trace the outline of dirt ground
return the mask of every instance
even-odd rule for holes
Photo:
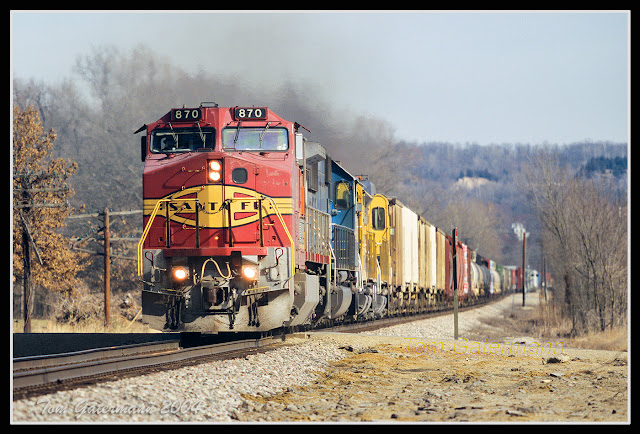
[[[601,422],[630,423],[628,388],[627,351],[606,351],[565,348],[562,342],[533,340],[529,338],[508,338],[509,332],[505,331],[506,338],[476,341],[465,338],[454,340],[425,339],[418,336],[394,337],[314,333],[299,335],[296,339],[323,339],[332,341],[343,347],[346,357],[329,365],[313,384],[269,397],[245,395],[245,403],[235,416],[239,421],[384,422],[496,422],[509,423],[532,422]]]

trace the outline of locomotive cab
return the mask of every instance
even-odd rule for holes
[[[141,140],[142,155],[145,165],[143,177],[143,234],[138,245],[138,275],[143,284],[143,320],[156,329],[210,332],[231,331],[264,331],[280,327],[291,319],[291,303],[297,254],[294,239],[298,235],[297,224],[300,217],[293,204],[299,198],[294,149],[295,125],[281,118],[267,108],[253,107],[222,108],[202,105],[197,108],[173,109],[159,120],[140,129],[147,133]]]

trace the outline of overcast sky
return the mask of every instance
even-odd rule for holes
[[[91,54],[94,47],[113,45],[126,51],[142,43],[187,71],[242,77],[251,85],[281,86],[285,78],[313,85],[329,103],[360,113],[376,116],[393,124],[397,139],[420,142],[565,144],[584,140],[627,142],[629,137],[629,11],[595,12],[459,12],[400,11],[308,12],[155,12],[51,12],[11,11],[11,66],[13,78],[44,80],[53,84],[65,77],[72,77],[76,56]]]

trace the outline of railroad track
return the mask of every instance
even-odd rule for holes
[[[205,360],[236,357],[265,350],[279,341],[281,337],[268,337],[256,339],[247,339],[189,348],[179,348],[179,341],[167,341],[108,348],[103,348],[59,354],[16,358],[13,359],[13,390],[14,400],[33,394],[47,393],[61,389],[77,387],[83,384],[91,384],[101,380],[151,372],[158,369],[168,369]]]
[[[268,350],[284,340],[285,334],[266,337],[237,340],[233,341],[185,348],[180,347],[180,340],[171,340],[93,349],[50,355],[19,357],[13,359],[13,394],[14,400],[30,395],[48,393],[57,390],[73,388],[107,379],[115,379],[130,375],[138,375],[155,371],[159,369],[170,369],[214,359],[241,357],[247,354]],[[413,316],[402,316],[387,318],[380,320],[346,324],[317,330],[321,332],[361,332],[447,314],[452,311],[437,311]],[[460,307],[460,311],[476,308],[486,303],[480,305]]]

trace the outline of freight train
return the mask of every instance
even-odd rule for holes
[[[395,198],[376,193],[375,187],[366,177],[354,175],[330,156],[321,144],[304,138],[301,124],[283,119],[267,107],[219,107],[214,103],[202,103],[199,107],[172,109],[157,121],[141,127],[141,155],[143,163],[143,233],[138,245],[137,275],[142,282],[143,321],[158,330],[212,333],[233,332],[262,332],[282,328],[310,328],[344,322],[363,321],[451,308],[455,287],[461,303],[466,304],[515,290],[517,270],[503,267],[469,249],[466,245],[426,220]]]

